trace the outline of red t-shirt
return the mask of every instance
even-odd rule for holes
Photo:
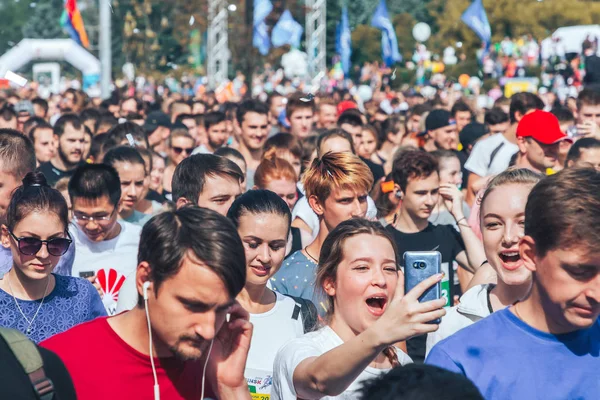
[[[40,343],[41,346],[53,351],[62,359],[72,378],[78,398],[84,400],[107,400],[154,399],[154,380],[149,356],[140,353],[123,341],[110,326],[105,316],[77,326],[61,334],[56,335]],[[183,362],[173,358],[154,358],[160,392],[160,400],[199,400],[201,393],[203,360]],[[205,398],[215,398],[207,381],[205,391]]]

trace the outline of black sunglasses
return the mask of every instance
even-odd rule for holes
[[[12,231],[9,231],[10,234],[17,243],[20,253],[30,256],[38,253],[45,242],[48,252],[48,253],[54,256],[61,256],[66,253],[72,241],[68,233],[69,238],[55,238],[47,240],[43,240],[32,237],[27,237],[17,238]]]
[[[173,151],[177,154],[184,152],[189,155],[193,152],[194,148],[186,148],[176,147],[172,147]]]

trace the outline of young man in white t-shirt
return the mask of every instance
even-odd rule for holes
[[[470,172],[467,185],[467,193],[466,200],[469,205],[472,205],[479,190],[483,188],[487,181],[486,177],[495,175],[503,171],[508,168],[511,158],[518,150],[516,134],[517,125],[522,118],[528,113],[536,109],[540,110],[544,108],[544,103],[539,97],[531,93],[518,93],[512,96],[509,113],[511,125],[503,134],[495,134],[476,143],[464,167]]]
[[[69,182],[68,190],[72,205],[74,225],[69,229],[77,248],[72,270],[72,276],[87,278],[93,282],[102,295],[104,305],[109,315],[114,315],[120,290],[126,277],[135,270],[137,263],[137,251],[142,228],[123,221],[118,221],[118,212],[120,207],[121,187],[118,173],[113,167],[101,164],[87,164],[78,168]]]

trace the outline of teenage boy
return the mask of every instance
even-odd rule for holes
[[[463,210],[462,194],[455,184],[439,184],[438,164],[433,156],[420,150],[411,150],[403,153],[393,164],[392,176],[395,184],[395,191],[402,202],[402,207],[395,224],[385,227],[394,237],[400,254],[409,251],[439,251],[443,259],[441,267],[445,275],[441,283],[442,294],[446,299],[446,307],[451,306],[455,294],[453,261],[457,262],[459,266],[473,273],[486,259],[482,244],[467,223]],[[443,196],[446,207],[454,218],[459,229],[460,233],[451,225],[433,225],[429,219],[440,195]],[[408,353],[415,362],[424,361],[426,334],[408,340]],[[402,258],[399,263],[403,266]]]
[[[303,139],[311,135],[313,125],[315,109],[314,101],[310,101],[306,102],[301,100],[306,95],[298,94],[294,94],[289,97],[286,106],[286,117],[290,127],[290,133],[299,139]]]
[[[251,399],[244,373],[252,332],[249,315],[234,299],[245,285],[246,275],[244,248],[236,229],[230,221],[215,212],[197,207],[185,207],[173,212],[166,212],[154,217],[144,227],[136,262],[135,284],[137,305],[131,310],[111,318],[99,318],[71,329],[42,342],[42,346],[57,353],[71,374],[78,398],[90,400],[113,399],[186,399],[217,398],[223,400]]]
[[[600,140],[600,88],[596,87],[592,88],[587,88],[580,92],[577,99],[577,131],[576,135],[579,137],[592,137]]]
[[[565,168],[580,167],[588,167],[594,168],[598,171],[600,171],[600,140],[592,138],[582,138],[573,144],[570,149],[565,163]]]
[[[201,145],[194,150],[192,154],[212,154],[226,143],[229,137],[229,134],[227,128],[227,121],[226,114],[220,111],[213,111],[204,115],[204,127],[206,131],[207,141],[206,145]]]
[[[542,174],[546,174],[558,161],[560,143],[564,141],[573,142],[566,134],[561,131],[560,125],[558,119],[552,113],[540,110],[536,110],[523,117],[519,123],[516,131],[518,150],[515,166],[529,169]]]
[[[451,113],[452,117],[456,123],[457,132],[461,132],[463,128],[471,122],[473,117],[472,111],[468,105],[462,101],[458,101],[452,106]]]
[[[121,202],[121,185],[117,171],[108,165],[100,164],[86,164],[76,169],[69,182],[68,191],[72,206],[74,223],[70,232],[77,250],[72,268],[72,276],[87,278],[94,283],[101,293],[108,315],[115,315],[118,296],[125,277],[134,271],[137,264],[136,257],[141,228],[130,223],[118,219]]]
[[[236,130],[238,133],[237,138],[239,145],[238,149],[245,159],[247,167],[246,185],[249,190],[254,186],[254,174],[256,169],[262,160],[264,149],[264,145],[267,139],[270,127],[269,122],[269,110],[266,104],[257,100],[246,100],[239,105],[236,112]]]
[[[287,258],[282,267],[270,281],[273,288],[281,293],[304,298],[316,302],[320,315],[325,313],[324,303],[314,298],[314,281],[318,260],[322,245],[329,232],[342,222],[352,218],[364,218],[367,212],[367,199],[369,191],[373,184],[373,177],[367,166],[356,156],[349,152],[329,152],[314,161],[303,177],[304,188],[310,207],[319,218],[319,230],[315,240],[305,248],[294,253]]]
[[[487,182],[486,177],[496,175],[508,168],[512,156],[518,151],[516,130],[519,123],[524,116],[535,109],[542,110],[545,106],[542,100],[537,96],[531,93],[523,92],[515,94],[511,97],[509,117],[511,125],[503,134],[496,134],[480,141],[475,145],[468,159],[465,164],[465,168],[470,171],[467,186],[467,195],[466,200],[468,204],[472,205],[479,190],[483,188]]]
[[[58,144],[57,153],[50,161],[40,164],[39,170],[43,172],[49,185],[53,186],[62,178],[72,176],[75,170],[83,161],[83,148],[85,136],[85,130],[83,125],[79,118],[73,114],[65,114],[58,119],[54,126],[54,140]]]
[[[462,330],[437,344],[428,355],[427,362],[463,375],[474,382],[486,399],[597,399],[600,392],[600,380],[597,372],[600,367],[600,325],[597,320],[600,313],[600,199],[600,173],[590,168],[580,169],[567,169],[544,179],[535,186],[529,196],[525,211],[525,234],[519,245],[520,254],[526,268],[532,272],[532,289],[525,299]]]
[[[319,98],[319,102],[317,108],[317,114],[316,129],[332,129],[336,127],[336,123],[338,118],[337,113],[337,104],[333,98],[327,97]]]

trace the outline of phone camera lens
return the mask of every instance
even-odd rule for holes
[[[424,269],[426,265],[424,262],[421,262],[419,266],[420,266],[421,269]]]
[[[419,268],[419,264],[418,262],[414,262],[413,264],[413,268],[417,269]]]

